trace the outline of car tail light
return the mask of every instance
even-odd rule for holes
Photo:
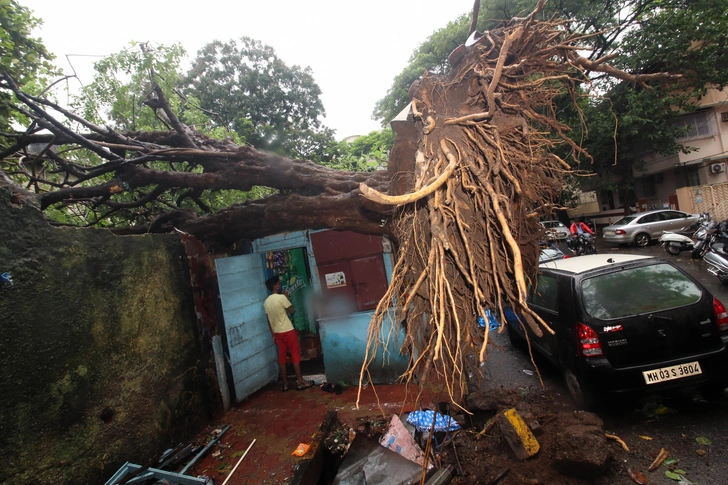
[[[621,229],[617,229],[615,232],[616,235],[625,235],[626,233],[626,231]]]
[[[604,355],[598,335],[594,329],[582,323],[576,323],[577,345],[577,354],[584,357],[591,357]]]
[[[718,327],[719,333],[724,333],[728,332],[728,312],[725,307],[720,300],[714,297],[713,302],[713,308],[716,319],[716,323]]]

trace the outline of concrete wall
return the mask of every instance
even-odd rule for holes
[[[155,454],[188,438],[211,418],[218,394],[207,359],[200,354],[184,250],[177,236],[152,236],[118,237],[105,230],[59,229],[46,224],[39,211],[26,205],[12,204],[10,190],[0,185],[0,273],[9,272],[14,284],[0,283],[0,397],[0,483],[7,485],[97,485],[104,482],[126,461],[145,465]]]

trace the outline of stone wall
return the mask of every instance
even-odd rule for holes
[[[126,461],[145,465],[155,454],[186,439],[208,421],[219,404],[209,357],[201,354],[184,249],[176,235],[116,236],[102,229],[55,228],[46,223],[38,209],[19,202],[7,187],[0,186],[0,273],[9,273],[14,283],[0,282],[0,457],[0,483],[7,485],[102,484]]]

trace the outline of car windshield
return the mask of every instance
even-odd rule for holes
[[[627,216],[617,221],[610,225],[615,226],[626,225],[633,221],[638,217],[636,216]]]
[[[657,312],[691,304],[701,300],[702,290],[676,268],[666,263],[661,263],[613,272],[586,279],[582,282],[582,291],[584,310],[592,317],[604,320],[651,312]]]

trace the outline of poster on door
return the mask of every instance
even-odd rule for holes
[[[325,275],[326,284],[327,288],[333,288],[346,286],[346,278],[344,272],[336,272],[334,273],[330,273]]]
[[[308,305],[310,297],[310,281],[305,248],[295,248],[286,250],[274,251],[265,254],[266,279],[276,275],[280,278],[282,290],[286,291],[291,302],[296,310],[291,317],[294,328],[299,331],[310,330],[315,328],[308,319],[309,313]]]

